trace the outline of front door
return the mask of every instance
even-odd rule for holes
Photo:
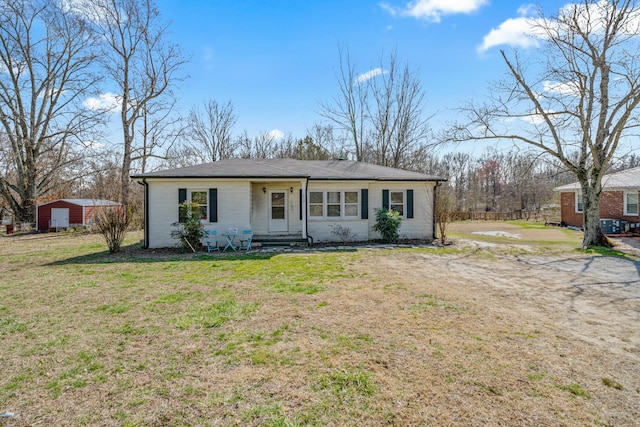
[[[69,208],[51,208],[51,221],[50,228],[69,228]]]
[[[270,191],[269,220],[269,232],[288,232],[286,191],[279,191]]]

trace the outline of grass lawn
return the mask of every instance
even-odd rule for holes
[[[472,249],[411,249],[226,255],[186,254],[165,250],[140,250],[141,233],[131,233],[122,253],[111,257],[99,235],[39,235],[0,238],[0,369],[0,412],[14,412],[14,418],[0,419],[0,426],[48,425],[169,426],[263,425],[267,426],[382,425],[624,425],[639,418],[638,349],[609,355],[610,345],[596,347],[568,331],[546,313],[522,315],[513,296],[492,290],[490,282],[469,286],[475,273],[461,269],[463,265],[498,271],[509,262],[518,263],[511,253],[495,250],[490,258]],[[552,244],[543,238],[530,257],[548,256]],[[619,334],[622,349],[635,346],[636,335],[627,336],[622,324]],[[552,249],[558,254],[566,247],[561,244]],[[582,358],[588,350],[595,360]]]

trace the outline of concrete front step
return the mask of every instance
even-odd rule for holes
[[[253,238],[252,244],[258,246],[264,247],[295,246],[307,246],[307,240],[298,235],[254,235]]]

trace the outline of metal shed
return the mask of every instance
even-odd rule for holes
[[[80,199],[59,199],[50,202],[38,205],[36,215],[36,229],[39,231],[55,231],[77,226],[88,227],[92,226],[96,213],[102,209],[122,206],[116,202],[108,200]]]

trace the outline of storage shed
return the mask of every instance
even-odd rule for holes
[[[36,229],[39,231],[55,231],[77,226],[87,227],[91,227],[94,221],[96,213],[103,209],[122,206],[119,203],[108,200],[80,199],[60,199],[45,203],[37,206],[36,221]]]

